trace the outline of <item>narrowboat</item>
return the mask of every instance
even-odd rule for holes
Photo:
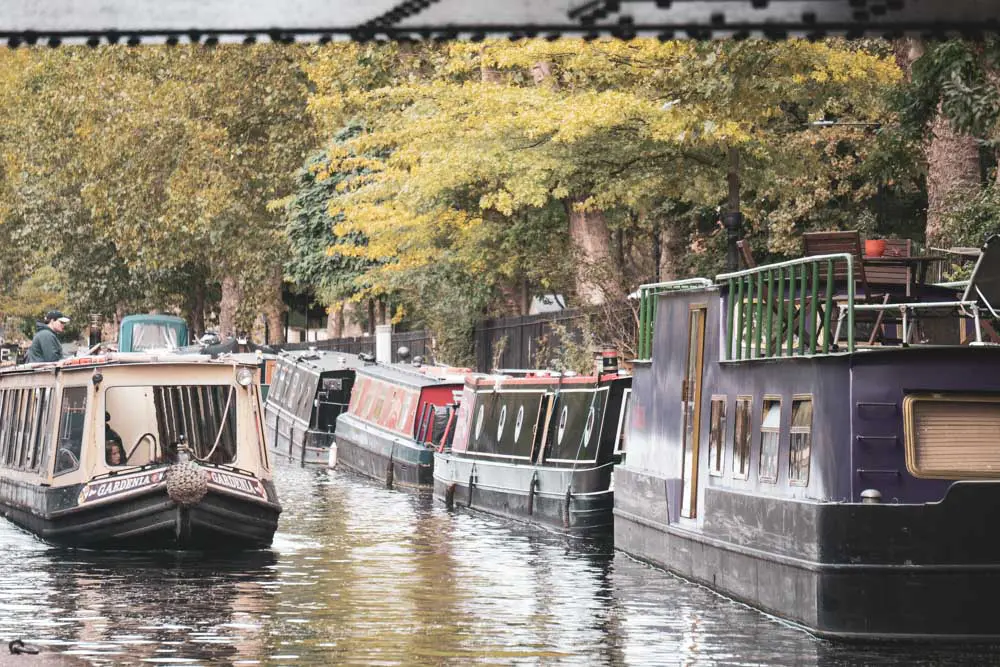
[[[339,353],[310,350],[278,353],[276,359],[271,388],[265,406],[265,424],[272,452],[302,464],[327,464],[339,415],[347,409],[354,384],[356,368],[364,363],[355,357]]]
[[[0,509],[8,519],[54,545],[106,549],[255,549],[270,546],[281,509],[272,480],[264,441],[263,418],[254,365],[190,355],[134,353],[110,353],[105,355],[76,357],[56,362],[30,364],[0,369]]]
[[[370,478],[384,482],[389,489],[396,485],[413,488],[432,488],[433,455],[455,414],[468,369],[404,363],[389,364],[373,363],[358,368],[348,410],[338,417],[334,441],[330,451],[329,466],[348,469]]]
[[[819,255],[698,280],[644,286],[626,458],[615,470],[614,535],[616,548],[796,624],[822,637],[867,640],[903,639],[992,640],[1000,639],[1000,618],[993,607],[1000,596],[1000,534],[994,521],[1000,509],[1000,348],[982,309],[994,314],[1000,302],[1000,243],[989,241],[964,292],[955,284],[907,284],[906,296],[863,279],[864,259],[854,252]]]
[[[612,470],[622,453],[622,438],[632,378],[618,373],[616,356],[602,357],[615,362],[596,369],[593,375],[581,376],[570,373],[529,371],[467,377],[452,437],[441,443],[434,457],[434,496],[449,505],[471,508],[574,535],[611,531],[613,520]]]

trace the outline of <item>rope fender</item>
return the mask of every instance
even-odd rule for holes
[[[166,471],[165,476],[168,496],[179,505],[187,507],[199,503],[207,493],[208,487],[208,475],[195,461],[185,461],[171,465]]]

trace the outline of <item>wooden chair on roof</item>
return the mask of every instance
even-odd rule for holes
[[[803,256],[813,256],[833,254],[850,254],[854,256],[853,266],[854,270],[853,278],[856,288],[860,287],[860,293],[856,292],[856,299],[863,301],[871,301],[873,296],[869,287],[864,265],[861,240],[859,231],[849,231],[815,232],[803,234]],[[834,262],[833,275],[834,281],[847,281],[847,262]]]
[[[748,241],[744,239],[737,241],[736,245],[739,251],[740,258],[744,264],[744,268],[748,269],[757,267],[757,264],[753,256],[751,247]]]
[[[884,304],[888,302],[889,294],[874,294],[870,288],[863,260],[862,244],[859,231],[847,231],[815,232],[803,234],[804,256],[813,256],[833,254],[853,254],[853,280],[855,284],[855,299],[859,302]],[[879,336],[882,326],[884,310],[876,313],[867,314],[855,313],[855,322],[863,326],[870,322],[872,327],[867,341],[872,345]],[[840,281],[846,282],[848,278],[846,262],[835,262],[833,266],[833,278],[835,282]]]

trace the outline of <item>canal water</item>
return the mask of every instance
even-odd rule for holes
[[[844,646],[818,640],[795,628],[614,551],[609,542],[573,540],[465,511],[448,512],[428,495],[387,490],[348,473],[278,464],[275,475],[284,510],[272,550],[223,558],[187,553],[128,554],[54,549],[0,519],[0,640],[20,638],[41,648],[44,655],[93,664],[438,665],[845,665],[868,664],[945,665],[997,663],[1000,653],[983,647],[915,646]],[[40,663],[25,656],[23,665]]]

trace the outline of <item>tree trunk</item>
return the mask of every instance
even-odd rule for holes
[[[660,247],[660,262],[658,268],[658,282],[674,280],[681,275],[681,264],[680,259],[683,255],[685,250],[683,227],[678,220],[668,221],[660,225],[659,231]]]
[[[345,301],[342,305],[342,320],[343,327],[341,333],[341,337],[356,337],[364,334],[364,330],[361,325],[360,319],[358,316],[358,306],[357,302],[351,301]]]
[[[327,307],[328,316],[327,321],[327,336],[331,339],[335,339],[343,337],[344,325],[344,302],[338,302]]]
[[[375,315],[375,301],[372,297],[367,300],[368,328],[368,334],[374,337],[376,324]]]
[[[378,325],[384,325],[388,323],[387,318],[387,305],[386,301],[384,297],[380,297],[377,301],[378,319]]]
[[[225,275],[222,281],[221,288],[221,295],[219,319],[219,336],[224,340],[230,336],[234,336],[236,332],[236,315],[241,296],[239,286],[235,277],[229,275]]]
[[[928,166],[927,184],[928,206],[926,229],[926,242],[928,246],[943,246],[949,243],[943,230],[944,218],[948,209],[964,199],[975,195],[981,188],[979,145],[975,138],[955,131],[949,120],[942,115],[939,110],[930,126],[931,137],[925,149]]]
[[[277,268],[272,273],[265,288],[267,292],[263,306],[267,325],[267,344],[272,345],[279,345],[285,343],[283,323],[283,314],[287,308],[282,298],[282,287],[283,281],[281,268]]]
[[[566,202],[569,221],[569,230],[570,238],[577,255],[576,282],[577,295],[582,305],[601,305],[607,300],[609,291],[613,293],[615,269],[611,264],[610,233],[605,215],[602,211],[580,211],[574,205],[583,199]]]
[[[185,306],[187,313],[186,319],[188,323],[190,338],[193,339],[203,334],[205,329],[205,313],[206,287],[203,280],[193,284],[191,291],[187,296]]]
[[[947,119],[942,116],[939,108],[930,126],[930,140],[925,144],[924,151],[928,166],[927,181],[928,205],[926,227],[926,242],[928,246],[939,246],[949,244],[943,233],[944,215],[949,207],[962,198],[977,193],[981,187],[979,145],[975,138],[956,132]],[[925,54],[925,45],[920,39],[908,38],[895,41],[894,48],[895,58],[908,81],[911,76],[913,62]]]

